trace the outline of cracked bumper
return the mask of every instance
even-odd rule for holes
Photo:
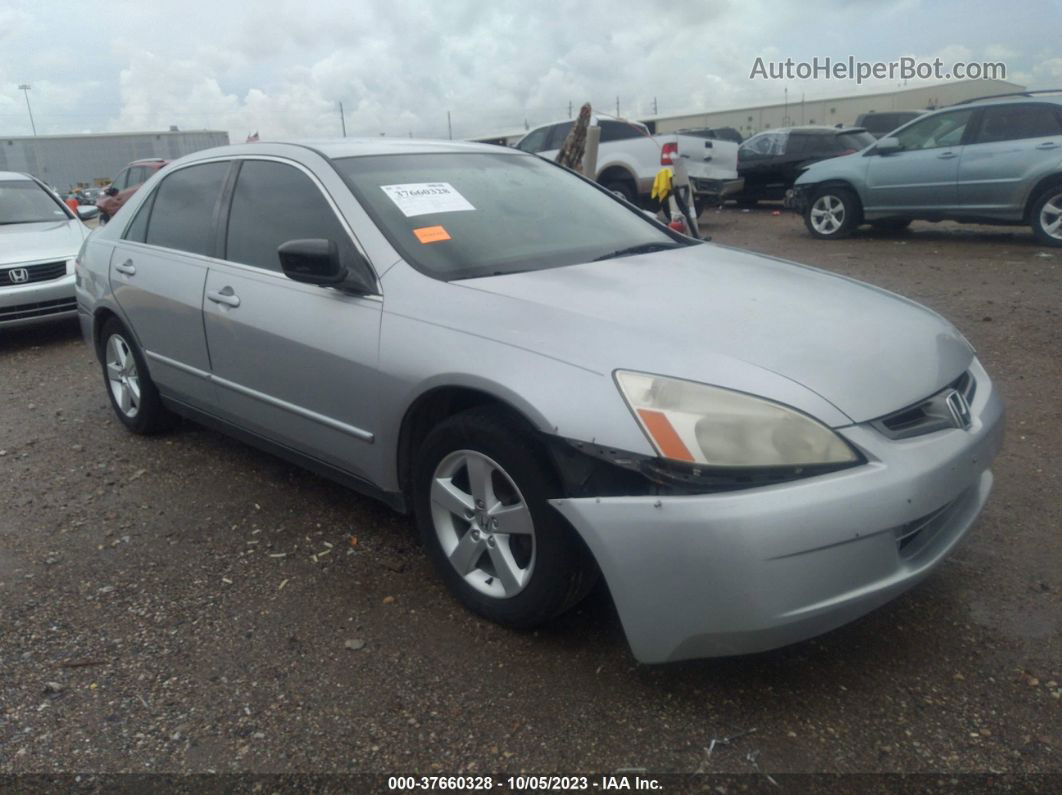
[[[993,480],[989,467],[1003,440],[1003,403],[984,371],[977,365],[978,395],[972,407],[973,423],[968,430],[953,429],[893,442],[866,426],[853,426],[839,431],[867,454],[868,465],[782,485],[736,492],[690,496],[558,499],[552,502],[582,536],[595,557],[608,584],[634,655],[645,663],[758,652],[800,641],[843,625],[899,595],[929,574],[964,537],[986,502]],[[922,522],[921,530],[901,540]]]

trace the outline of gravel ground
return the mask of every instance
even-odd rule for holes
[[[476,619],[456,605],[433,577],[405,519],[368,500],[189,422],[162,438],[128,435],[110,413],[96,364],[72,324],[0,335],[0,773],[113,772],[460,773],[612,771],[636,766],[659,772],[855,772],[1059,774],[1059,763],[1062,465],[1062,250],[1044,251],[1027,231],[925,223],[900,236],[864,234],[832,244],[811,240],[797,218],[768,210],[708,212],[704,220],[717,241],[813,264],[912,296],[953,320],[975,345],[1009,404],[1008,439],[996,465],[996,491],[967,543],[923,585],[865,619],[813,641],[758,656],[647,667],[632,660],[606,591],[599,588],[581,608],[534,634],[512,632]]]

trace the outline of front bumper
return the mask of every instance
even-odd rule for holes
[[[948,430],[892,442],[866,424],[840,430],[870,462],[860,467],[777,486],[697,496],[557,499],[552,502],[588,544],[608,584],[635,657],[647,663],[758,652],[796,642],[836,628],[885,603],[923,579],[961,540],[986,502],[993,480],[989,467],[1003,440],[1003,406],[986,373],[974,362],[978,386],[969,430]]]
[[[0,288],[0,328],[11,328],[39,324],[76,316],[76,304],[74,291],[75,277],[69,271],[65,276],[47,281],[33,282],[22,285],[6,285]]]

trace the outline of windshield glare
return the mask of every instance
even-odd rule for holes
[[[634,210],[564,170],[534,156],[502,151],[495,153],[439,153],[369,156],[337,159],[336,166],[368,213],[407,262],[436,279],[451,280],[558,267],[594,260],[632,247],[667,248],[684,245]]]
[[[67,215],[59,204],[34,182],[27,180],[0,181],[0,224],[13,224],[56,221],[69,219]]]

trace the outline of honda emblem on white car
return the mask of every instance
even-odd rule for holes
[[[964,395],[960,391],[952,390],[947,396],[945,400],[954,420],[956,427],[962,429],[968,429],[971,424],[971,417],[969,405]]]
[[[26,283],[29,279],[29,271],[25,268],[13,268],[8,271],[10,281],[14,284]]]

